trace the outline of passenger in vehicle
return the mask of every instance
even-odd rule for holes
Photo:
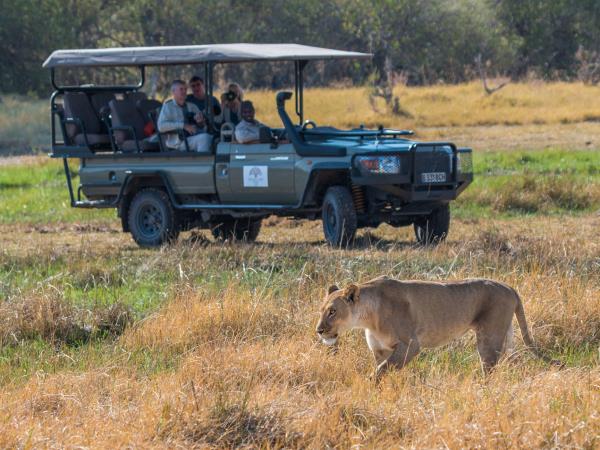
[[[192,103],[197,106],[200,111],[208,117],[207,98],[204,81],[200,76],[194,76],[189,80],[189,85],[192,91],[192,93],[186,96],[186,101]],[[213,117],[218,117],[221,113],[221,107],[217,99],[213,96],[211,96],[211,102],[213,109]]]
[[[186,150],[185,139],[187,142],[190,150],[192,151],[209,153],[211,149],[212,136],[206,132],[206,122],[204,116],[196,105],[186,100],[187,87],[185,82],[181,80],[173,80],[171,87],[171,91],[173,98],[166,101],[161,108],[157,124],[159,132],[167,134],[166,145],[169,149]]]
[[[216,123],[221,124],[229,122],[235,126],[241,121],[241,103],[243,100],[243,91],[237,83],[230,83],[228,86],[228,90],[221,95],[221,102],[222,114],[216,119]]]
[[[235,128],[235,138],[238,143],[249,144],[260,142],[260,128],[265,126],[255,119],[255,109],[251,101],[243,101],[241,104],[241,113],[242,119]]]

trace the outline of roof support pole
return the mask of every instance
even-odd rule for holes
[[[55,90],[60,90],[60,87],[57,86],[55,78],[55,69],[53,68],[51,68],[51,83]]]
[[[294,60],[295,70],[295,103],[296,113],[299,119],[299,125],[302,125],[304,119],[303,108],[303,71],[308,61],[306,60]]]
[[[205,72],[204,72],[206,103],[206,111],[208,115],[208,123],[214,125],[214,111],[212,103],[213,91],[213,72],[214,62],[206,62],[204,65]],[[213,130],[209,130],[210,133]]]
[[[145,83],[146,77],[145,66],[140,64],[139,69],[140,76],[139,81],[137,87],[137,89],[139,89],[143,87]]]

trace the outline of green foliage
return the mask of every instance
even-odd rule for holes
[[[166,45],[238,42],[291,42],[373,52],[373,66],[344,62],[323,64],[309,74],[309,84],[323,84],[334,80],[366,82],[374,68],[381,78],[385,72],[402,73],[410,83],[459,82],[475,75],[475,59],[480,54],[490,74],[507,74],[517,78],[531,72],[553,79],[575,77],[582,62],[578,56],[583,51],[595,60],[585,62],[593,65],[600,49],[600,8],[596,1],[482,0],[262,0],[250,3],[233,0],[165,0],[159,4],[148,0],[134,0],[129,2],[80,0],[23,0],[19,2],[0,0],[0,38],[3,44],[0,48],[0,92],[31,93],[46,96],[50,88],[47,74],[40,66],[53,50],[64,48],[87,48],[117,46]],[[229,79],[237,79],[247,86],[276,87],[290,82],[290,71],[287,65],[230,65],[220,68],[220,75]],[[158,68],[156,80],[159,88],[180,69],[174,68]]]

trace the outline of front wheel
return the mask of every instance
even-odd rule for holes
[[[218,240],[223,241],[229,240],[234,241],[254,242],[258,236],[261,228],[262,219],[229,219],[217,224],[212,230],[213,237]]]
[[[179,233],[179,229],[175,212],[166,193],[160,189],[148,188],[140,191],[133,197],[128,212],[128,221],[129,229],[135,242],[142,247],[157,247],[165,243],[170,242],[176,239]]]
[[[323,228],[326,241],[332,246],[337,247],[349,245],[353,240],[357,229],[357,217],[351,193],[345,186],[333,186],[328,189],[324,198],[322,206],[322,214]]]
[[[435,245],[443,241],[447,236],[449,230],[450,218],[450,212],[449,205],[446,204],[439,207],[427,216],[421,218],[414,222],[414,227],[416,238],[419,244],[424,245]]]

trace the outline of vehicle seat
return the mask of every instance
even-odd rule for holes
[[[220,132],[220,141],[223,142],[230,142],[234,141],[234,135],[235,125],[231,122],[226,122],[221,125]]]
[[[145,92],[141,91],[132,91],[124,94],[124,98],[131,101],[134,105],[138,102],[142,100],[146,100],[147,96]]]
[[[109,136],[103,132],[102,126],[99,118],[91,104],[86,94],[81,92],[66,92],[64,95],[64,112],[66,121],[73,120],[81,121],[79,123],[66,123],[66,131],[69,140],[77,145],[82,146],[86,146],[86,137],[88,145],[96,147],[110,144]]]
[[[141,99],[143,100],[138,100],[136,105],[138,110],[144,119],[144,120],[147,125],[148,120],[152,122],[155,132],[158,133],[158,119],[162,105],[160,101],[153,99]],[[160,151],[167,151],[166,142],[166,135],[162,134],[158,134],[158,140]]]
[[[113,131],[116,144],[123,152],[133,152],[138,150],[138,146],[140,151],[155,151],[159,149],[159,142],[152,142],[144,138],[144,127],[146,122],[132,101],[128,99],[123,100],[113,100],[109,103],[113,128],[124,127],[130,127],[129,130],[114,129]]]
[[[153,120],[153,116],[157,115],[157,111],[162,107],[162,103],[160,101],[152,99],[148,99],[144,98],[144,99],[137,100],[136,105],[138,110],[146,122],[149,120]]]
[[[93,108],[101,122],[102,131],[108,133],[109,122],[108,117],[110,110],[108,105],[110,101],[115,99],[114,93],[110,92],[98,92],[90,95],[90,101]]]
[[[114,93],[110,92],[98,92],[90,95],[90,100],[93,108],[100,118],[102,117],[102,109],[108,106],[110,101],[115,99]]]

